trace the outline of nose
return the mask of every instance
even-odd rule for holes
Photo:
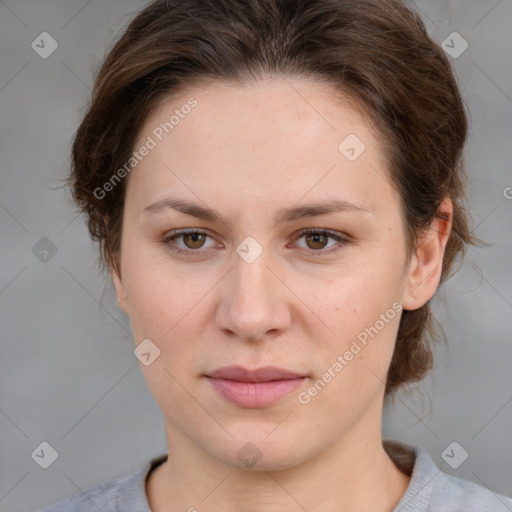
[[[268,251],[264,251],[258,258],[250,263],[246,261],[235,252],[233,253],[234,267],[225,278],[216,318],[218,327],[230,335],[245,341],[255,341],[268,337],[275,337],[284,332],[290,325],[291,321],[290,300],[292,295],[283,282],[284,280],[275,264],[272,264]]]

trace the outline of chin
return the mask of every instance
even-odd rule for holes
[[[245,428],[242,433],[230,430],[234,436],[225,442],[224,446],[217,444],[215,449],[210,452],[216,459],[230,466],[251,471],[273,471],[286,470],[294,467],[308,459],[308,453],[314,451],[313,448],[304,445],[305,436],[294,436],[284,430],[278,433],[278,429],[272,432],[275,425],[270,429],[252,425],[253,428]],[[219,446],[221,451],[217,451]]]
[[[292,448],[286,452],[282,452],[278,454],[268,451],[264,448],[258,452],[251,453],[252,450],[248,450],[246,446],[240,450],[245,450],[243,457],[239,457],[239,450],[229,456],[221,459],[222,462],[228,465],[241,470],[260,472],[265,471],[278,471],[287,470],[300,464],[303,460],[297,459],[297,455]]]

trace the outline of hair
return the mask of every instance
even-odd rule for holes
[[[440,47],[430,38],[420,17],[398,0],[158,0],[151,3],[136,15],[105,58],[97,74],[90,103],[72,142],[72,170],[66,181],[78,209],[86,214],[88,229],[93,240],[99,242],[99,267],[120,271],[120,250],[126,179],[120,181],[102,198],[96,193],[131,157],[139,131],[147,117],[158,104],[201,82],[218,80],[241,87],[259,78],[270,77],[310,78],[331,86],[332,90],[353,100],[369,118],[382,139],[390,181],[401,197],[404,230],[409,254],[415,249],[419,235],[430,226],[435,216],[443,217],[438,209],[443,198],[449,197],[453,204],[452,230],[445,251],[440,282],[453,273],[455,259],[463,257],[466,244],[480,244],[470,231],[468,214],[465,208],[465,174],[463,166],[463,150],[468,128],[464,105],[449,61]],[[403,385],[421,380],[433,367],[432,345],[439,337],[428,301],[422,308],[402,313],[394,352],[388,373],[385,393],[389,395]]]

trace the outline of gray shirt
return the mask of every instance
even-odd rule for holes
[[[495,493],[477,484],[448,475],[440,471],[426,450],[422,448],[391,440],[385,440],[384,447],[389,455],[400,469],[412,477],[407,490],[393,512],[512,512],[512,499]],[[40,511],[41,512],[151,512],[145,490],[146,478],[153,469],[167,459],[167,453],[150,460],[131,475],[106,482],[74,495]]]

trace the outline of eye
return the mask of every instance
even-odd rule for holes
[[[213,247],[216,245],[205,246],[206,240],[211,237],[204,231],[197,229],[191,229],[187,230],[174,230],[166,234],[161,242],[168,247],[172,251],[183,254],[189,254],[194,253],[201,254],[206,247]],[[340,249],[350,241],[346,238],[323,229],[308,229],[303,231],[296,237],[296,241],[304,238],[307,247],[302,247],[313,254],[324,254],[334,252]],[[183,246],[179,246],[175,241],[182,238]],[[329,246],[329,239],[335,242]],[[324,250],[327,246],[328,250]]]
[[[205,232],[198,229],[192,229],[188,230],[175,230],[166,234],[162,241],[167,246],[172,250],[179,253],[188,254],[192,252],[200,253],[199,249],[204,247],[206,239],[211,237]],[[176,244],[175,240],[181,238],[185,247],[181,247]]]
[[[322,229],[309,229],[307,230],[303,230],[299,235],[296,240],[304,239],[307,245],[304,248],[315,254],[324,254],[334,252],[340,249],[350,241],[346,238]],[[329,239],[336,241],[331,246],[327,246]],[[330,248],[327,250],[322,250],[328,247]],[[333,249],[331,247],[335,246],[339,245]]]

